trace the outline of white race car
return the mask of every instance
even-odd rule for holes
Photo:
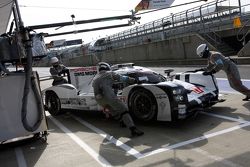
[[[117,83],[114,87],[114,91],[116,91],[119,98],[129,107],[129,111],[133,117],[142,120],[147,121],[155,119],[161,121],[175,121],[195,115],[206,107],[210,107],[218,102],[218,92],[217,81],[213,75],[203,75],[202,72],[187,72],[164,76],[147,68],[139,66],[135,66],[132,62],[125,64],[119,64],[112,66],[112,70],[120,74],[135,78],[139,83],[131,85],[126,85],[122,83]],[[51,115],[58,115],[65,109],[88,110],[102,111],[104,110],[95,100],[92,85],[93,78],[98,73],[96,65],[89,67],[85,67],[70,69],[70,76],[68,76],[71,83],[53,86],[43,90],[43,94],[45,97],[45,105]],[[169,69],[167,72],[171,72]]]

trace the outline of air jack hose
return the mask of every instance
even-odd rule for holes
[[[21,116],[23,125],[26,130],[30,132],[37,130],[41,123],[43,118],[43,105],[39,90],[38,86],[36,83],[35,77],[32,72],[32,52],[31,47],[28,47],[27,52],[27,60],[25,70],[25,82],[23,96],[22,101],[22,105]],[[28,103],[28,94],[29,96],[31,85],[35,96],[35,98],[37,105],[38,116],[37,121],[33,124],[35,125],[30,125],[27,120],[27,115],[28,109],[27,111]]]

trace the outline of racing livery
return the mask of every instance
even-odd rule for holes
[[[113,86],[115,91],[120,99],[127,105],[128,105],[131,115],[135,118],[146,121],[152,120],[167,121],[175,121],[187,118],[187,117],[195,115],[206,107],[210,107],[218,102],[218,93],[219,93],[216,80],[213,75],[203,75],[202,72],[187,72],[170,75],[171,70],[167,70],[167,76],[164,76],[148,68],[136,66],[132,63],[128,63],[124,64],[112,65],[112,70],[120,74],[135,78],[137,82],[136,84],[128,85],[122,83],[118,83]],[[91,110],[106,111],[100,106],[99,106],[95,100],[92,85],[93,78],[98,73],[96,65],[89,67],[85,67],[70,69],[70,79],[71,83],[53,86],[44,90],[43,94],[45,97],[45,105],[49,112],[53,115],[61,114],[63,109]]]

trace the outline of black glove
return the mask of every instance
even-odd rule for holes
[[[204,73],[203,71],[203,75],[212,75],[212,73],[210,72],[205,71]]]
[[[68,73],[69,71],[69,69],[62,69],[62,71],[57,74],[60,76],[62,74]]]
[[[61,71],[64,73],[68,73],[69,71],[70,70],[66,68]]]
[[[199,68],[201,69],[195,69],[194,72],[203,71],[205,71],[204,68]]]
[[[138,84],[142,84],[143,82],[138,79],[137,79],[135,83]]]
[[[207,71],[203,72],[203,75],[211,75],[217,72],[214,70],[208,72]]]
[[[57,74],[60,76],[65,73],[62,71],[61,71]]]

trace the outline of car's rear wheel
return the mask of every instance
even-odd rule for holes
[[[46,101],[46,106],[48,110],[51,115],[57,115],[61,114],[61,105],[60,100],[56,94],[57,93],[51,92],[47,92],[46,94],[45,103]]]
[[[130,96],[129,103],[129,107],[132,115],[139,120],[148,121],[155,119],[157,112],[157,103],[155,98],[153,94],[149,91],[145,89],[138,89],[134,91],[133,91],[131,95]]]

